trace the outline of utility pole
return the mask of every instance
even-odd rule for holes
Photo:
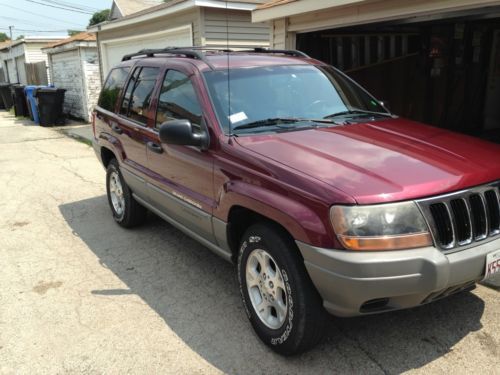
[[[17,81],[18,84],[19,82],[19,73],[17,67],[17,63],[15,57],[12,56],[12,49],[13,39],[12,28],[13,30],[14,26],[9,26],[10,40],[9,50],[9,54],[13,62],[13,66],[16,73]],[[9,78],[9,83],[13,83],[11,82],[10,81],[10,76]]]

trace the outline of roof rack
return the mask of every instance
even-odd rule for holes
[[[187,48],[171,47],[160,49],[144,49],[139,51],[139,52],[126,55],[122,58],[122,61],[126,61],[130,60],[135,57],[144,56],[149,57],[153,57],[156,55],[162,54],[183,55],[187,57],[200,60],[204,62],[214,71],[214,66],[207,60],[205,54],[194,49],[190,47]]]
[[[301,51],[295,50],[289,50],[271,49],[260,47],[258,47],[251,50],[247,50],[241,51],[239,52],[246,52],[263,53],[278,54],[282,54],[290,56],[297,57],[309,58],[311,57]]]
[[[281,54],[296,57],[310,58],[307,54],[297,50],[286,50],[270,49],[259,47],[249,50],[244,50],[236,51],[229,49],[223,49],[207,47],[169,47],[161,49],[145,49],[141,50],[136,53],[128,54],[123,57],[121,61],[127,61],[133,59],[131,58],[142,56],[151,57],[162,54],[183,55],[186,57],[200,60],[204,62],[213,70],[215,70],[214,66],[209,61],[203,51],[207,51],[227,53],[236,53],[240,52],[245,53],[258,53]]]

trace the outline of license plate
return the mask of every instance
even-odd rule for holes
[[[487,254],[486,261],[485,279],[489,279],[494,277],[494,275],[500,273],[500,250],[495,251],[495,252]]]

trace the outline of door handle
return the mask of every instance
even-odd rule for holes
[[[147,142],[147,146],[151,151],[159,154],[163,153],[163,149],[162,149],[161,145],[159,145],[155,143],[151,142]]]
[[[114,130],[112,131],[118,134],[122,134],[123,132],[123,131],[118,124],[114,123],[111,125],[111,129]]]

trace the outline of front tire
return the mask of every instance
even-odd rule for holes
[[[319,342],[323,335],[326,319],[321,298],[311,282],[295,244],[280,228],[270,223],[253,225],[247,230],[242,239],[238,259],[238,276],[242,298],[249,319],[254,329],[261,340],[279,354],[288,356],[298,354],[311,348]]]
[[[137,226],[141,224],[146,220],[147,214],[147,209],[140,205],[133,197],[130,189],[123,178],[119,168],[119,165],[116,159],[112,159],[107,166],[106,181],[107,195],[109,204],[115,220],[121,227],[129,228]]]

